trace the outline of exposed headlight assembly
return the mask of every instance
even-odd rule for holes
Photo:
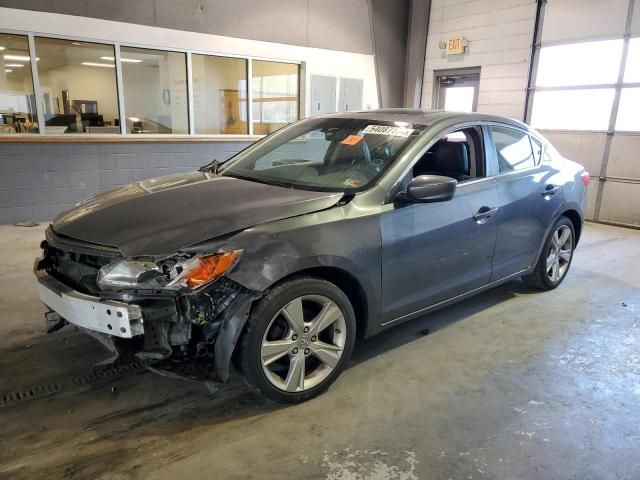
[[[105,266],[98,272],[97,285],[104,290],[137,289],[153,289],[194,290],[215,280],[231,269],[238,262],[243,250],[236,250],[203,256],[183,257],[175,257],[158,262],[124,259]]]

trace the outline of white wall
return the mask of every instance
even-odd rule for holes
[[[536,10],[536,1],[530,0],[432,0],[427,43],[422,100],[422,108],[431,108],[434,85],[434,71],[439,70],[472,67],[481,67],[478,107],[479,112],[502,115],[523,120],[524,108]],[[467,54],[447,57],[439,46],[440,42],[459,35],[468,39]]]
[[[69,38],[100,40],[144,47],[198,50],[208,53],[261,57],[267,59],[300,62],[305,62],[304,92],[310,90],[310,76],[316,74],[360,78],[364,81],[363,102],[364,108],[378,108],[378,99],[373,55],[361,54],[296,46],[183,31],[66,15],[4,8],[0,8],[0,28],[19,31],[34,32],[41,35],[57,35]],[[307,95],[302,115],[306,116],[310,109],[310,101]]]

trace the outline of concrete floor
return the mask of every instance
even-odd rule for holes
[[[284,407],[264,403],[236,381],[212,397],[198,385],[139,372],[113,379],[86,378],[91,363],[106,356],[97,342],[68,328],[47,337],[42,332],[42,307],[35,295],[30,271],[44,228],[0,227],[0,478],[165,479],[185,478],[436,479],[639,479],[640,471],[640,231],[588,224],[566,282],[554,292],[536,293],[516,281],[449,308],[401,326],[357,346],[351,366],[327,393],[306,404]],[[46,386],[59,392],[20,401],[4,394]],[[427,337],[418,333],[427,327],[432,331]]]

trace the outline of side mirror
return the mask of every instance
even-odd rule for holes
[[[406,192],[401,192],[400,197],[405,201],[415,203],[425,203],[442,202],[451,200],[455,193],[457,185],[457,181],[450,177],[435,175],[422,175],[414,178],[409,184]]]

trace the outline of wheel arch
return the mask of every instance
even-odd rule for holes
[[[573,225],[576,238],[575,246],[577,246],[581,235],[582,229],[582,223],[583,223],[581,215],[577,211],[572,209],[567,209],[559,216],[563,216],[567,218],[571,221]]]

